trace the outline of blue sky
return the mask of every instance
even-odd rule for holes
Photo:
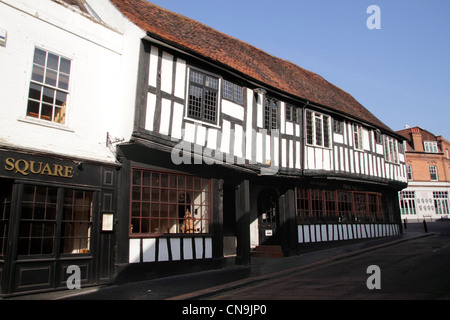
[[[278,57],[288,60],[323,77],[330,82],[351,94],[357,100],[393,130],[403,129],[405,125],[422,127],[450,141],[450,0],[444,0],[280,0],[276,1],[262,0],[232,0],[222,1],[200,0],[150,0],[155,4],[194,19],[227,34],[242,40]],[[371,15],[366,12],[369,5],[377,5],[381,12],[381,29],[368,30],[366,22]]]

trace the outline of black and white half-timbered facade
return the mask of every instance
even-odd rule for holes
[[[405,157],[401,138],[376,118],[349,95],[317,75],[194,21],[144,1],[112,1],[113,5],[147,34],[141,41],[134,131],[130,141],[119,146],[119,159],[123,165],[122,170],[120,238],[118,261],[128,278],[137,269],[148,270],[148,263],[154,264],[154,273],[188,265],[197,266],[214,265],[228,254],[236,254],[237,263],[249,263],[253,249],[266,245],[277,245],[286,256],[311,243],[392,236],[401,232],[397,193],[406,186]]]

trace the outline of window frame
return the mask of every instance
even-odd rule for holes
[[[240,105],[244,105],[244,87],[236,84],[234,82],[224,79],[222,81],[222,98],[224,99]],[[230,93],[226,88],[227,84],[231,86],[231,96],[227,95]]]
[[[129,232],[130,237],[184,236],[193,236],[206,235],[211,233],[212,214],[212,185],[211,180],[188,174],[156,170],[137,167],[133,167],[131,176],[130,187]],[[184,213],[187,208],[190,211],[193,219],[193,229],[189,230],[181,228],[187,225]],[[167,232],[161,229],[167,221]],[[158,176],[161,181],[154,182],[153,178]],[[161,214],[167,207],[167,217]],[[164,176],[167,176],[167,184],[162,182]],[[192,187],[187,186],[189,179],[192,181]],[[184,182],[183,186],[179,187],[182,180]],[[180,195],[185,195],[181,201]],[[200,194],[200,201],[198,201],[198,194]],[[173,227],[175,232],[170,232]],[[206,193],[206,197],[202,195]]]
[[[220,77],[216,75],[194,68],[188,68],[188,80],[186,106],[186,113],[185,118],[194,121],[204,123],[204,124],[217,126],[219,121],[220,115],[220,102],[221,90],[222,82]],[[193,96],[193,88],[196,88],[196,90],[201,90],[201,98],[200,105],[195,106],[191,106],[191,96]],[[207,99],[205,98],[208,90],[215,94],[215,101],[214,110],[207,110]],[[211,87],[206,84],[206,78],[210,78],[217,81],[217,88]],[[199,83],[192,79],[192,73],[196,73],[202,76],[202,83]],[[207,112],[214,112],[214,120],[208,119],[207,116]],[[199,110],[191,110],[194,108],[199,108]],[[199,113],[199,115],[192,114],[194,113]]]
[[[318,112],[312,110],[306,109],[305,112],[305,124],[304,122],[306,141],[306,145],[323,148],[330,149],[332,148],[332,131],[331,124],[333,119],[328,115]],[[320,136],[318,136],[318,129],[320,130]],[[309,114],[312,116],[309,122],[309,118]],[[316,128],[320,122],[320,128]],[[326,124],[324,122],[325,118],[327,119]]]
[[[400,163],[399,162],[399,156],[398,147],[397,145],[398,141],[392,137],[385,135],[384,138],[384,151],[385,161],[388,162],[396,164]]]
[[[429,167],[430,179],[432,181],[439,181],[438,173],[437,168],[438,167],[434,165],[430,165]],[[435,176],[435,178],[432,177]]]
[[[355,123],[354,122],[352,126],[353,132],[353,141],[354,147],[356,150],[363,151],[364,149],[363,133],[363,129],[362,125]]]
[[[267,131],[275,130],[279,129],[279,125],[278,120],[279,116],[278,113],[279,107],[278,100],[274,98],[267,96],[264,99],[264,129],[269,130]]]
[[[28,89],[27,100],[25,114],[25,118],[31,121],[49,125],[49,124],[61,127],[67,127],[68,121],[68,107],[70,100],[71,78],[73,74],[73,60],[63,55],[35,46],[33,53],[32,67]],[[57,70],[49,66],[49,56],[57,57]],[[54,83],[47,83],[49,72],[56,73]],[[45,55],[43,64],[40,65],[38,53]],[[51,108],[51,116],[44,115],[43,110]],[[62,69],[62,60],[67,64],[68,71]],[[37,113],[32,110],[32,104],[37,104]],[[58,114],[61,119],[57,121]],[[52,92],[51,96],[47,93]]]
[[[438,141],[425,141],[423,142],[424,146],[424,152],[429,153],[439,153]]]
[[[54,258],[82,256],[92,256],[95,251],[95,243],[96,239],[94,235],[96,228],[96,223],[98,194],[98,190],[86,188],[79,188],[72,186],[63,187],[36,183],[23,183],[20,199],[16,255],[20,260],[38,257],[50,257]],[[75,193],[91,194],[89,205],[82,205],[90,208],[89,221],[82,220],[89,225],[87,231],[83,234],[66,233],[65,226],[69,223],[77,223],[81,220],[74,218],[76,209],[80,207],[72,202],[72,219],[67,219],[65,196],[66,191],[73,191],[75,200]],[[52,252],[43,251],[43,243],[40,244],[40,253],[33,252],[32,243],[40,239],[42,241],[46,239],[52,241],[51,248]],[[81,239],[86,239],[87,249],[80,246],[76,249],[73,242],[68,247],[74,246],[71,252],[65,252],[64,244],[66,240],[76,240],[77,238],[81,244]],[[47,219],[48,211],[49,207],[54,207],[54,219]],[[44,208],[43,219],[36,215],[36,208]],[[38,200],[38,190],[45,190],[45,199]],[[48,225],[53,225],[53,235],[44,234],[49,231]],[[49,201],[49,189],[56,192],[52,195],[54,201]],[[34,190],[31,198],[30,193],[26,193],[26,188]],[[41,224],[40,235],[38,230],[32,226]],[[27,213],[23,208],[28,208],[32,210]],[[73,251],[78,249],[78,253]],[[76,229],[68,229],[72,231]]]

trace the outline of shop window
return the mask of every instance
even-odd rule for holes
[[[404,215],[416,215],[416,208],[415,191],[401,191],[400,194],[400,206],[401,214]]]
[[[449,191],[434,191],[433,193],[434,203],[435,213],[440,215],[444,214],[448,214],[450,213],[449,209],[448,192]]]
[[[168,173],[163,172],[137,169],[133,169],[131,195],[130,222],[130,234],[141,235],[160,234],[205,233],[209,233],[210,205],[210,184],[209,180],[199,178],[194,176]]]
[[[33,255],[54,254],[54,244],[56,231],[57,217],[57,196],[58,190],[57,188],[38,186],[31,186],[25,185],[24,189],[21,208],[17,255]]]
[[[12,189],[12,185],[8,183],[4,180],[0,179],[0,257],[6,255],[7,245],[7,241],[9,221],[11,206]]]
[[[73,190],[66,189],[64,192],[63,213],[62,221],[61,242],[61,253],[69,254],[90,253],[90,239],[92,223],[93,193],[85,191]]]
[[[56,255],[55,249],[59,247],[59,253],[66,254],[74,254],[89,253],[92,228],[92,214],[94,194],[93,192],[42,186],[24,185],[21,204],[20,219],[17,254],[22,256],[39,255]],[[57,234],[57,225],[61,223],[61,232]],[[57,205],[62,202],[62,206]]]
[[[304,223],[319,222],[323,223],[340,222],[346,223],[371,222],[380,222],[384,221],[382,206],[382,198],[380,194],[367,192],[358,192],[338,190],[337,191],[314,189],[297,189],[297,214],[299,223]]]
[[[34,55],[32,75],[29,90],[27,112],[27,116],[51,122],[62,124],[66,124],[66,108],[69,92],[69,82],[71,65],[71,61],[59,56],[37,48],[36,47]]]

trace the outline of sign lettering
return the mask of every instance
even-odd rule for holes
[[[33,161],[29,161],[22,159],[6,158],[4,169],[15,173],[19,173],[24,176],[33,175],[42,175],[58,177],[67,178],[73,178],[73,174],[74,168],[70,166],[65,166],[58,164],[53,164]]]

